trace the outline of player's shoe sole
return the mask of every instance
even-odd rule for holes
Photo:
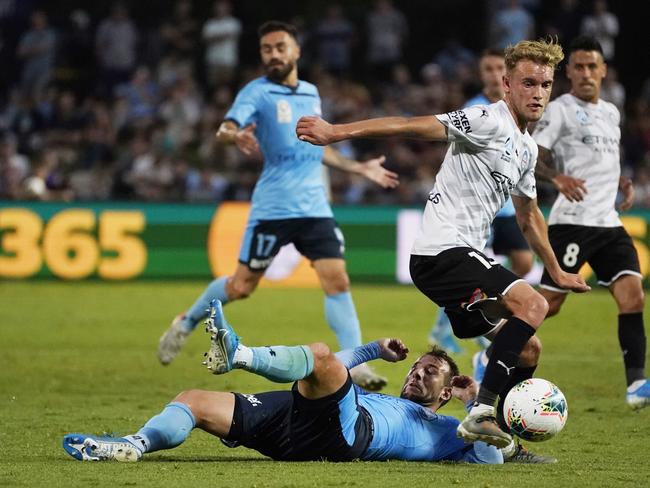
[[[129,442],[121,438],[116,438],[96,437],[83,434],[67,434],[63,440],[63,448],[72,457],[80,461],[99,461],[114,460],[120,462],[136,462],[141,459],[142,453],[139,449]]]
[[[457,436],[468,442],[482,441],[500,448],[507,447],[512,441],[512,437],[500,429],[494,416],[482,414],[476,414],[474,415],[468,415],[457,428]]]
[[[387,384],[387,379],[375,373],[370,368],[357,370],[358,367],[352,369],[350,373],[353,383],[366,390],[371,391],[378,391],[384,388]]]
[[[221,302],[217,300],[212,300],[209,311],[209,315],[205,322],[206,328],[206,332],[210,334],[211,340],[211,346],[209,351],[204,354],[205,358],[203,364],[214,374],[224,374],[232,370],[234,354],[239,344],[239,338],[225,319]]]
[[[179,352],[184,344],[190,333],[182,329],[181,323],[184,315],[179,315],[175,317],[167,331],[160,337],[158,348],[158,358],[161,364],[166,365],[170,364]]]

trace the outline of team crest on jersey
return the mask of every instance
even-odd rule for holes
[[[579,109],[576,112],[576,117],[578,121],[579,121],[581,125],[588,125],[590,122],[590,118],[588,114],[585,110]]]
[[[292,110],[290,105],[288,101],[283,99],[281,99],[276,102],[277,118],[278,123],[292,123]]]
[[[528,149],[524,149],[521,160],[523,166],[528,166],[530,155]]]

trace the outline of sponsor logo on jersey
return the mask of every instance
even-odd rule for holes
[[[276,102],[277,120],[278,123],[292,123],[292,110],[290,105],[288,101],[283,99],[281,99]]]
[[[462,110],[458,110],[453,112],[448,113],[448,117],[455,128],[467,134],[472,132],[471,126],[467,117],[466,113]]]

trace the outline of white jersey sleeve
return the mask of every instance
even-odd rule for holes
[[[524,167],[519,180],[511,191],[511,195],[533,199],[537,198],[536,187],[535,168],[538,154],[538,150],[536,144],[529,144],[530,152],[529,156],[526,153],[527,149],[523,148],[522,162],[528,165]]]
[[[476,149],[483,149],[487,147],[499,130],[498,122],[494,117],[490,117],[485,106],[474,106],[435,116],[447,129],[448,137],[448,141],[470,146]]]
[[[537,123],[533,133],[533,137],[538,145],[552,151],[553,147],[560,138],[565,126],[563,110],[562,105],[555,103],[549,103],[542,117]]]

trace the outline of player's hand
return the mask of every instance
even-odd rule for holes
[[[634,187],[632,182],[628,177],[621,176],[619,183],[619,189],[623,195],[623,200],[618,206],[620,211],[625,211],[629,210],[632,206],[634,202],[634,198],[635,194]]]
[[[237,131],[234,137],[235,144],[242,152],[248,156],[255,156],[261,154],[258,142],[254,132],[257,124],[253,123],[238,131]]]
[[[563,271],[556,277],[552,277],[556,284],[560,286],[561,288],[570,290],[577,293],[581,293],[586,292],[591,290],[590,286],[587,285],[584,279],[581,275],[577,274],[567,273]]]
[[[324,146],[332,143],[337,142],[334,136],[334,130],[333,125],[327,122],[321,118],[316,116],[304,116],[299,119],[297,123],[296,130],[297,137],[302,141],[308,142],[315,145]]]
[[[385,156],[379,156],[381,157],[371,159],[361,163],[359,173],[368,179],[374,182],[383,188],[396,188],[399,184],[399,178],[397,174],[384,168],[383,165],[385,162]]]
[[[575,202],[582,201],[587,191],[585,184],[585,180],[562,174],[558,174],[551,180],[557,191],[564,195],[570,202]]]
[[[383,360],[391,362],[397,362],[405,359],[409,351],[403,342],[397,338],[384,338],[377,341],[380,347],[380,356]]]
[[[458,376],[454,376],[451,381],[452,391],[452,397],[459,399],[465,404],[475,400],[478,394],[479,386],[477,382],[472,377],[465,375],[460,375]]]

